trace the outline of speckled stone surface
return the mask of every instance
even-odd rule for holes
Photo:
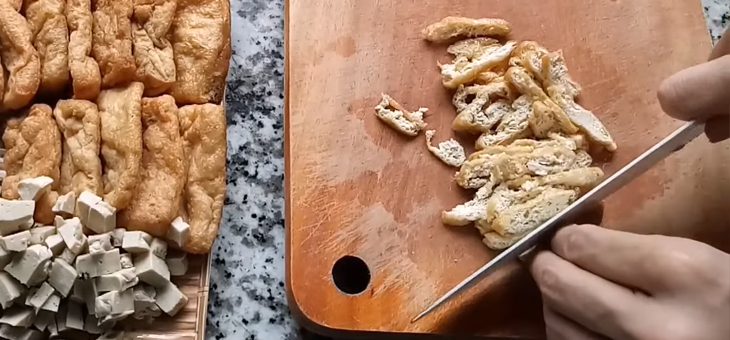
[[[292,320],[288,311],[284,287],[283,148],[283,91],[284,53],[283,28],[284,0],[231,0],[233,53],[229,75],[227,96],[229,164],[227,197],[220,235],[214,248],[207,332],[207,339],[256,339],[269,340],[311,338],[302,333]],[[730,0],[702,0],[711,34],[716,40],[730,23]]]

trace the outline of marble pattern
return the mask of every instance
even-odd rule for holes
[[[283,136],[284,0],[231,0],[233,50],[226,98],[228,114],[228,189],[221,232],[214,249],[207,331],[207,339],[288,339],[315,338],[299,330],[288,311],[284,285],[284,249]],[[730,3],[726,0],[702,0],[713,39],[718,39],[730,22]]]

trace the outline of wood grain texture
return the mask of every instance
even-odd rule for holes
[[[505,18],[514,24],[512,38],[536,40],[551,49],[563,49],[573,78],[585,88],[580,102],[597,113],[614,135],[620,150],[602,166],[609,175],[681,125],[661,112],[655,93],[661,80],[680,69],[706,60],[711,47],[699,1],[555,0],[461,0],[455,1],[421,0],[338,1],[290,0],[287,7],[286,92],[287,284],[290,305],[296,317],[308,327],[323,333],[434,333],[455,336],[477,335],[482,337],[543,338],[539,294],[525,271],[515,265],[495,273],[465,296],[414,325],[408,320],[496,254],[483,245],[473,228],[446,228],[440,221],[440,212],[470,198],[450,180],[454,173],[427,152],[423,135],[413,139],[402,137],[377,120],[372,111],[384,91],[409,108],[430,107],[426,120],[438,140],[449,138],[454,115],[450,92],[441,86],[436,61],[448,62],[444,46],[425,43],[420,36],[421,28],[448,15]],[[730,143],[710,145],[703,139],[696,141],[606,200],[603,224],[609,228],[692,237],[730,251],[730,238],[722,209],[730,186]],[[331,269],[334,262],[345,255],[357,255],[367,263],[373,276],[367,291],[355,296],[343,294],[332,284]],[[474,139],[456,136],[468,146]]]

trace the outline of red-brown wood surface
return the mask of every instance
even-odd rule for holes
[[[543,337],[539,294],[526,273],[516,265],[492,275],[469,293],[424,320],[411,324],[411,318],[493,256],[472,228],[449,228],[440,223],[440,212],[470,198],[450,180],[455,171],[441,164],[425,148],[423,136],[407,139],[383,125],[372,113],[382,91],[389,94],[411,109],[430,107],[426,121],[440,139],[448,138],[454,113],[450,92],[441,86],[436,61],[448,62],[444,46],[425,43],[420,37],[421,28],[448,15],[505,18],[514,24],[512,38],[537,40],[551,49],[563,49],[573,77],[584,87],[581,102],[599,116],[613,133],[620,149],[604,167],[607,173],[615,171],[680,125],[663,114],[654,94],[661,80],[676,71],[705,60],[711,47],[699,1],[553,0],[496,0],[492,1],[388,0],[290,0],[287,9],[287,149],[287,278],[290,305],[295,315],[308,326],[325,333],[356,332],[428,333],[526,338]],[[727,250],[730,246],[727,230],[724,193],[730,192],[730,144],[709,145],[703,137],[606,200],[604,226],[644,233],[663,233],[697,238]],[[334,285],[331,274],[333,263],[346,254],[363,258],[373,275],[369,286],[363,293],[353,296],[341,293]],[[471,146],[472,139],[460,138]]]

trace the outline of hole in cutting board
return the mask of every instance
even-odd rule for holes
[[[347,255],[342,257],[335,262],[332,269],[332,276],[335,286],[343,293],[352,295],[359,294],[365,291],[370,283],[371,275],[370,271],[366,263],[359,257]]]

